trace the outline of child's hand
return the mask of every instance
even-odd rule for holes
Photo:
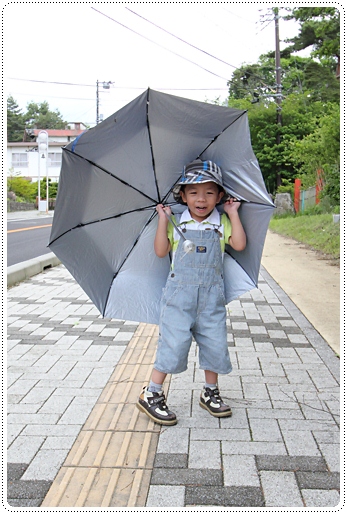
[[[156,209],[158,213],[159,218],[162,218],[168,221],[165,212],[170,216],[171,216],[171,208],[168,206],[164,207],[162,204],[158,204],[156,207]]]
[[[224,209],[227,214],[230,215],[237,212],[241,204],[241,202],[234,198],[229,198],[224,204]]]

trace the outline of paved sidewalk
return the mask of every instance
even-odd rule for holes
[[[148,379],[154,357],[157,326],[103,319],[63,266],[57,266],[8,290],[8,437],[8,504],[19,507],[191,507],[315,507],[330,508],[339,505],[340,470],[339,459],[339,386],[340,362],[333,351],[265,270],[261,270],[259,288],[228,305],[228,329],[229,349],[234,369],[231,375],[220,377],[220,389],[233,410],[233,417],[217,420],[198,406],[198,398],[203,382],[203,373],[198,369],[195,345],[191,348],[188,371],[180,375],[173,375],[167,385],[169,407],[177,413],[179,420],[177,426],[161,428],[136,409],[135,402],[142,386]]]
[[[40,213],[39,211],[35,209],[36,210],[29,210],[17,211],[7,212],[6,216],[7,220],[8,221],[12,221],[28,219],[30,219],[52,217],[54,216],[54,210],[49,210],[48,213],[41,211]]]

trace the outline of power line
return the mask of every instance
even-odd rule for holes
[[[53,95],[49,95],[45,94],[44,97],[47,98],[54,98],[64,100],[91,101],[95,101],[95,99],[93,98],[74,97],[70,97]],[[29,92],[23,93],[24,92],[13,91],[15,92],[11,92],[11,94],[25,96],[34,97],[41,96],[43,95],[36,92],[27,93]]]
[[[173,34],[167,30],[151,21],[127,7],[124,8],[128,10],[128,11],[132,13],[158,28],[166,33],[179,40],[197,50],[229,66],[234,68],[235,69],[239,68],[223,60],[196,46]]]
[[[128,11],[132,13],[149,23],[175,38],[197,50],[217,60],[222,63],[227,65],[235,69],[239,69],[240,68],[219,58],[200,48],[188,42],[172,33],[160,26],[151,21],[127,7],[125,7]],[[248,74],[258,79],[262,84],[264,86],[271,89],[263,80],[261,77],[254,74]],[[231,83],[237,85],[230,80],[227,81]],[[244,89],[243,87],[239,89]]]
[[[48,81],[32,79],[10,77],[7,79],[14,80],[33,82],[37,82],[50,84],[61,85],[68,85],[81,86],[94,87],[95,89],[95,84],[79,84],[62,82],[54,81]],[[173,91],[193,91],[226,90],[228,87],[220,88],[175,88],[167,87],[163,88],[161,87],[152,88],[154,89],[164,91],[164,90]],[[122,89],[141,90],[143,91],[147,89],[147,87],[123,86],[113,86],[112,84],[111,89]],[[64,97],[56,97],[59,98],[66,98]]]
[[[171,50],[143,35],[131,28],[125,25],[106,14],[98,10],[93,7],[90,8],[102,15],[114,22],[118,24],[127,29],[143,38],[160,47],[181,58],[185,60],[211,74],[226,81],[230,80],[217,74],[207,69],[195,62]]]
[[[82,84],[63,82],[52,81],[42,80],[30,79],[18,78],[8,77],[8,79],[12,80],[27,81],[41,83],[47,83],[60,85],[79,86],[91,87],[95,87],[95,85],[87,84]]]
[[[227,81],[229,84],[233,84],[239,90],[249,91],[249,89],[240,86],[231,80],[221,76],[203,67],[197,63],[165,47],[125,25],[104,13],[92,7],[92,9],[136,34],[181,58],[220,78]],[[238,67],[215,56],[182,39],[156,24],[132,10],[126,7],[127,10],[151,24],[186,44],[207,55],[235,69],[238,69]],[[48,81],[28,79],[16,79],[12,78],[12,80],[29,80],[33,82],[43,83],[47,83],[76,86],[95,87],[95,85],[89,84],[80,84],[63,82],[51,81],[53,82]],[[197,89],[193,88],[157,88],[161,90],[182,90],[180,91],[188,90],[216,90],[219,88],[201,88]],[[271,87],[266,84],[260,76],[250,73],[249,76],[252,76],[258,79],[264,87],[271,89]],[[147,88],[123,87],[126,89],[145,89]],[[120,86],[112,86],[118,89],[123,88]]]

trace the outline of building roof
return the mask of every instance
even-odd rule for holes
[[[78,126],[72,129],[45,129],[48,135],[49,144],[54,143],[54,138],[59,139],[59,143],[61,144],[64,142],[68,143],[76,138],[81,134],[87,130],[87,129],[82,122],[78,123],[77,122],[73,124]],[[43,129],[30,128],[24,130],[23,138],[23,142],[35,142],[39,134]]]
[[[85,131],[86,130],[80,129],[81,130],[71,129],[48,129],[46,130],[47,132],[49,137],[76,137]],[[30,129],[35,136],[37,136],[41,131],[41,129]]]
[[[34,141],[28,141],[26,142],[7,142],[7,147],[22,147],[33,148],[37,149],[38,145],[38,143]],[[59,147],[64,147],[67,142],[59,141],[49,141],[49,148],[54,146]]]

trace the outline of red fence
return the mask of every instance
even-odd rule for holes
[[[319,169],[317,172],[317,176],[316,185],[311,187],[306,190],[301,189],[301,179],[295,179],[294,184],[294,206],[295,212],[303,211],[305,208],[314,206],[320,202],[320,193],[323,188],[323,170]]]

